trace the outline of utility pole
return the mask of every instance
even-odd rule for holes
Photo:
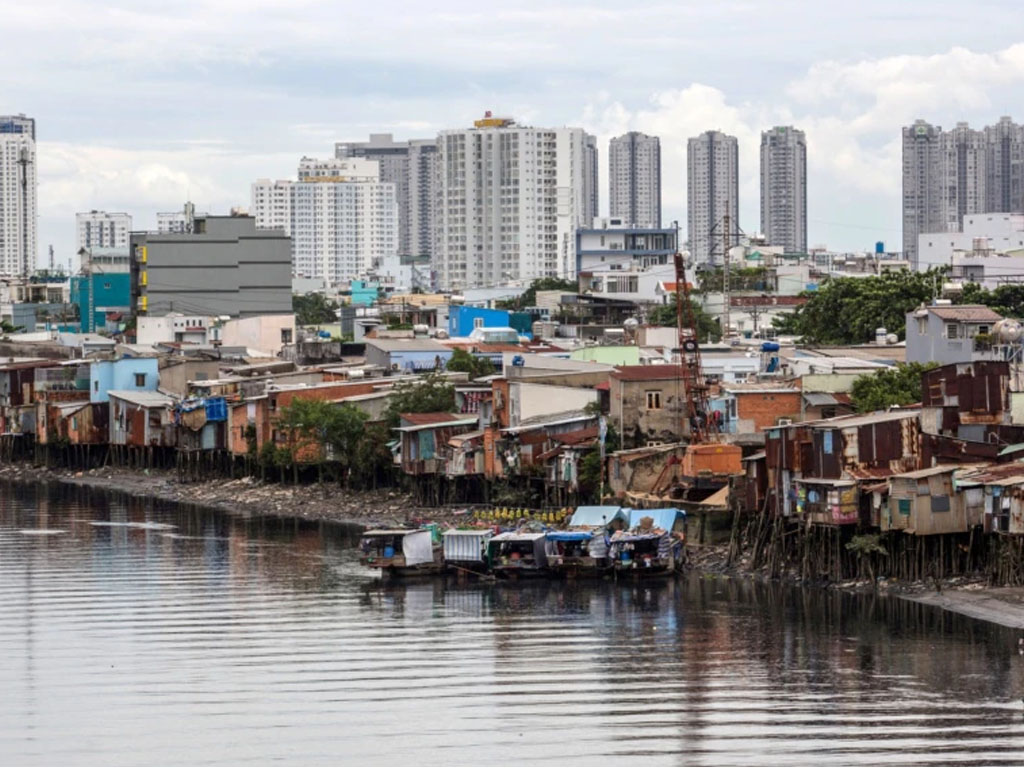
[[[731,297],[730,274],[730,237],[731,219],[729,205],[727,201],[723,220],[724,224],[722,236],[723,240],[723,257],[724,261],[723,276],[723,283],[724,321],[723,336],[728,337],[731,326]]]

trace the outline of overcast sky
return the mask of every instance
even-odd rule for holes
[[[664,218],[685,223],[685,139],[711,128],[739,136],[742,173],[740,225],[749,232],[759,228],[758,151],[760,130],[775,124],[792,124],[806,131],[809,157],[809,242],[837,249],[870,249],[876,239],[900,247],[900,127],[920,116],[947,127],[962,119],[979,128],[1006,113],[1024,122],[1024,3],[866,0],[855,3],[767,1],[588,2],[505,0],[500,3],[283,0],[150,0],[118,4],[73,0],[0,0],[5,67],[0,67],[0,113],[24,112],[37,118],[39,146],[40,261],[51,242],[61,262],[74,250],[74,213],[91,208],[130,212],[137,228],[155,227],[155,212],[178,209],[186,198],[212,213],[249,203],[249,184],[257,177],[291,178],[300,155],[330,156],[335,140],[360,140],[371,132],[391,132],[400,138],[433,136],[440,129],[467,125],[487,108],[537,126],[578,125],[600,136],[602,171],[601,210],[606,213],[607,138],[633,128],[662,138]]]

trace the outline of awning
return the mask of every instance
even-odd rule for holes
[[[837,400],[832,394],[816,392],[804,392],[803,398],[807,405],[814,407],[829,406],[839,405]]]

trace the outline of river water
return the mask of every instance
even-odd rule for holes
[[[1013,632],[895,599],[869,598],[697,577],[661,583],[383,586],[361,572],[347,530],[334,526],[246,520],[62,487],[4,486],[0,488],[0,764],[420,763],[433,764],[987,764],[1024,762],[1024,664]]]

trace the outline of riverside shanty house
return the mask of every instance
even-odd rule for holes
[[[157,392],[112,390],[108,392],[110,405],[109,439],[112,451],[122,454],[127,463],[138,465],[152,465],[166,460],[168,451],[176,446],[176,429],[172,415],[173,399]]]
[[[781,426],[768,430],[766,438],[766,466],[768,477],[769,509],[777,515],[805,519],[812,524],[839,525],[870,521],[873,496],[864,486],[872,486],[895,475],[919,469],[919,409],[900,409]]]
[[[396,430],[400,436],[400,461],[403,472],[410,475],[442,475],[446,473],[448,461],[451,455],[450,440],[455,436],[474,430],[478,425],[478,418],[473,415],[438,413],[406,413],[400,415],[400,425]]]

